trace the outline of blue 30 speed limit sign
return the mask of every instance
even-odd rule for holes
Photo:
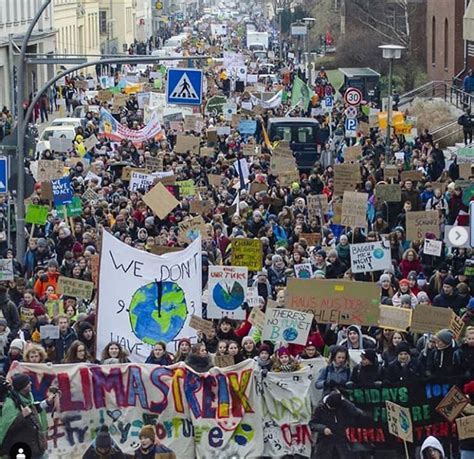
[[[351,106],[355,106],[359,105],[362,101],[362,93],[359,89],[355,88],[348,88],[345,92],[344,97],[345,103]]]

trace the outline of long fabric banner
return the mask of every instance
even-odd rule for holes
[[[161,132],[161,126],[158,114],[154,111],[145,127],[139,130],[133,130],[121,124],[114,118],[110,112],[102,108],[100,114],[100,133],[115,140],[127,139],[137,143],[152,139]]]
[[[201,255],[201,238],[199,237],[186,249],[161,256],[155,255],[129,247],[104,230],[103,235],[100,264],[99,301],[97,331],[97,358],[101,359],[101,352],[110,341],[119,341],[128,351],[133,362],[143,362],[150,353],[151,347],[158,341],[169,343],[185,337],[196,339],[196,331],[189,327],[189,321],[192,315],[202,316],[201,285],[202,270]]]
[[[79,459],[93,442],[100,426],[106,423],[117,446],[125,453],[131,454],[138,446],[138,435],[144,424],[154,425],[158,441],[172,451],[178,459],[235,457],[254,458],[262,455],[274,457],[295,453],[309,458],[311,449],[311,433],[308,425],[320,394],[313,393],[315,375],[324,363],[324,359],[312,359],[302,362],[304,368],[298,372],[284,373],[270,372],[263,378],[255,361],[247,360],[236,365],[222,369],[214,367],[209,372],[198,374],[182,362],[168,367],[142,364],[118,364],[104,365],[72,364],[58,365],[13,363],[8,377],[17,372],[30,374],[34,399],[43,401],[50,386],[55,384],[62,394],[53,416],[48,415],[48,453],[56,459]],[[343,390],[343,395],[366,413],[359,421],[348,418],[347,439],[351,444],[376,450],[396,449],[400,446],[398,440],[389,433],[387,421],[386,400],[410,410],[413,426],[413,442],[419,446],[428,435],[434,435],[443,442],[457,441],[456,421],[449,422],[436,409],[454,385],[461,388],[466,381],[453,379],[449,382],[419,381],[407,384],[372,387],[359,387]]]
[[[44,400],[48,387],[55,383],[61,392],[59,406],[53,417],[48,415],[48,454],[56,459],[79,459],[92,444],[101,425],[107,425],[115,444],[125,453],[133,455],[139,444],[139,432],[144,425],[154,425],[157,439],[180,459],[236,457],[251,458],[262,454],[262,424],[254,377],[254,361],[248,360],[226,369],[212,368],[209,373],[197,374],[183,363],[167,367],[143,364],[89,365],[84,364],[70,365],[18,364],[13,371],[28,373],[33,381],[32,390],[36,400]]]

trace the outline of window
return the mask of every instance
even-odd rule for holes
[[[445,18],[444,29],[444,67],[447,71],[448,67],[448,55],[449,49],[448,51],[449,43],[449,35],[448,37],[449,31],[449,25],[448,20],[449,19]]]
[[[431,44],[432,64],[435,65],[436,63],[436,19],[434,15],[432,18],[432,25],[431,38],[432,42]]]
[[[100,34],[106,34],[107,32],[107,12],[105,11],[99,11],[99,30]]]

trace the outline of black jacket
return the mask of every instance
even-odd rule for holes
[[[429,376],[438,376],[447,377],[455,375],[457,369],[454,362],[454,355],[457,349],[456,342],[453,340],[451,345],[441,350],[435,348],[432,355],[432,361],[430,367],[428,368]]]
[[[468,378],[474,378],[474,347],[470,347],[465,342],[461,347],[454,352],[454,364],[456,368],[456,372],[463,375]]]
[[[389,383],[394,383],[415,381],[419,377],[419,373],[417,363],[412,360],[405,366],[402,366],[398,360],[396,360],[388,365],[385,374],[384,380]]]
[[[353,369],[351,377],[351,381],[358,386],[372,386],[377,381],[383,381],[383,376],[382,367],[376,362],[372,365],[364,366],[358,363]]]
[[[451,295],[447,295],[443,292],[436,295],[433,301],[433,306],[442,307],[449,308],[453,309],[459,316],[460,309],[464,307],[466,302],[465,298],[461,297],[456,291]]]
[[[2,316],[6,319],[9,329],[10,327],[10,340],[16,338],[20,327],[20,321],[18,311],[14,303],[10,300],[9,296],[5,293],[0,293],[0,319]]]
[[[213,367],[210,356],[199,356],[195,354],[189,354],[185,361],[185,363],[189,366],[195,371],[199,373],[203,373],[208,371],[209,369]]]

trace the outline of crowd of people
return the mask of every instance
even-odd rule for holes
[[[459,377],[468,384],[474,373],[474,278],[472,249],[443,247],[439,257],[424,253],[423,240],[406,240],[406,214],[411,211],[438,210],[441,236],[446,225],[468,225],[469,188],[456,181],[462,177],[474,187],[474,175],[461,177],[455,156],[448,166],[443,152],[426,130],[411,143],[401,135],[392,135],[392,153],[403,152],[403,158],[386,160],[383,131],[373,127],[368,134],[357,132],[356,143],[362,147],[362,157],[359,161],[361,179],[356,188],[368,195],[367,230],[344,227],[334,223],[335,206],[340,197],[334,193],[334,164],[343,163],[347,143],[344,132],[344,103],[338,97],[330,118],[327,111],[316,115],[321,127],[318,143],[320,158],[310,170],[302,171],[290,186],[285,186],[269,170],[271,150],[265,129],[268,118],[287,113],[290,101],[256,116],[257,129],[253,139],[261,145],[260,156],[243,157],[243,146],[250,140],[233,126],[230,135],[220,135],[215,143],[205,141],[207,128],[229,124],[221,114],[203,114],[201,127],[186,133],[201,138],[202,145],[213,148],[213,156],[205,157],[196,152],[177,153],[174,149],[178,132],[167,123],[161,136],[135,146],[131,141],[113,142],[99,133],[100,113],[87,111],[67,154],[44,150],[41,160],[63,159],[68,167],[74,194],[80,197],[88,190],[96,192],[97,201],[84,200],[82,215],[68,221],[51,209],[45,226],[29,226],[25,259],[17,260],[14,248],[6,247],[4,257],[13,260],[14,280],[0,283],[0,374],[7,375],[13,362],[67,364],[90,363],[105,365],[130,362],[125,348],[118,342],[111,342],[103,349],[96,350],[96,303],[58,293],[58,276],[93,281],[93,257],[100,253],[100,233],[106,230],[131,247],[152,252],[155,247],[178,248],[178,224],[191,218],[190,197],[181,197],[175,187],[168,187],[180,200],[180,206],[160,220],[142,200],[146,190],[130,191],[122,175],[124,167],[145,168],[147,157],[162,157],[163,171],[173,171],[177,180],[190,180],[204,189],[200,197],[211,201],[212,207],[202,214],[211,236],[202,242],[203,290],[207,283],[207,272],[210,265],[230,265],[233,237],[259,238],[263,244],[263,270],[249,273],[249,286],[256,287],[263,312],[272,301],[275,307],[286,307],[285,287],[289,278],[295,277],[294,265],[310,262],[314,279],[345,279],[379,283],[381,304],[413,309],[419,305],[450,308],[465,322],[459,337],[448,329],[423,334],[354,325],[325,324],[314,321],[306,345],[277,346],[261,339],[260,331],[248,321],[250,309],[247,305],[247,320],[238,322],[225,318],[215,322],[212,334],[201,333],[198,344],[184,338],[175,344],[156,342],[146,362],[152,366],[184,362],[197,372],[204,372],[223,361],[229,364],[254,358],[263,373],[298,371],[303,360],[324,356],[329,359],[314,383],[325,397],[315,412],[314,429],[320,434],[318,458],[329,457],[335,449],[341,458],[347,457],[336,440],[344,436],[330,414],[345,405],[337,391],[356,386],[388,385],[434,378]],[[350,244],[386,240],[390,246],[392,266],[381,272],[351,273]],[[397,166],[398,171],[415,170],[423,172],[421,181],[394,179],[401,187],[401,202],[381,202],[374,193],[377,184],[384,183],[384,169],[389,163]],[[308,107],[295,107],[290,116],[311,116],[311,109],[319,107],[324,94],[336,94],[323,70],[310,85],[316,94]],[[115,116],[118,121],[134,130],[145,125],[136,97],[133,93]],[[77,93],[85,105],[112,106],[93,97],[90,101],[76,83],[85,77],[66,78],[66,87],[53,94],[73,98]],[[230,90],[219,64],[206,67],[209,92],[226,93]],[[295,63],[275,60],[276,71],[283,75],[280,86],[290,94],[293,81],[287,74],[305,76]],[[241,158],[247,158],[250,181],[265,185],[267,190],[251,193],[232,164]],[[313,195],[325,195],[329,210],[318,218],[308,213],[307,197]],[[152,428],[139,434],[143,449],[136,457],[155,457],[149,450],[156,444]],[[441,446],[430,440],[422,452],[424,458],[446,457]],[[42,339],[39,328],[48,324],[59,325],[59,338]],[[37,183],[30,203],[50,205],[41,183]],[[474,458],[474,439],[461,442],[462,459]],[[27,380],[14,376],[13,388],[29,397]],[[105,431],[98,434],[96,448],[112,447]],[[39,115],[46,119],[51,108],[45,94]],[[349,350],[362,350],[360,363],[351,363]],[[321,241],[311,246],[303,234],[318,233]],[[95,146],[85,150],[84,141],[95,134],[99,140]],[[52,313],[49,305],[62,299],[64,310]],[[209,184],[208,174],[221,175],[220,186]],[[5,109],[0,120],[2,130],[12,119]],[[151,66],[141,73],[153,84]],[[212,37],[213,47],[225,46],[221,39]],[[31,408],[21,410],[21,416],[31,416]],[[40,409],[47,410],[54,393]],[[37,456],[41,456],[45,445],[38,445]],[[27,163],[24,170],[29,174],[33,161]],[[239,105],[245,95],[234,94]],[[11,422],[12,418],[3,416],[0,423]],[[116,85],[124,75],[115,73]],[[4,413],[15,408],[4,404]],[[237,51],[242,51],[242,44],[237,40]],[[204,34],[199,39],[211,44]],[[262,62],[254,61],[257,71]],[[20,422],[15,428],[26,429]]]

